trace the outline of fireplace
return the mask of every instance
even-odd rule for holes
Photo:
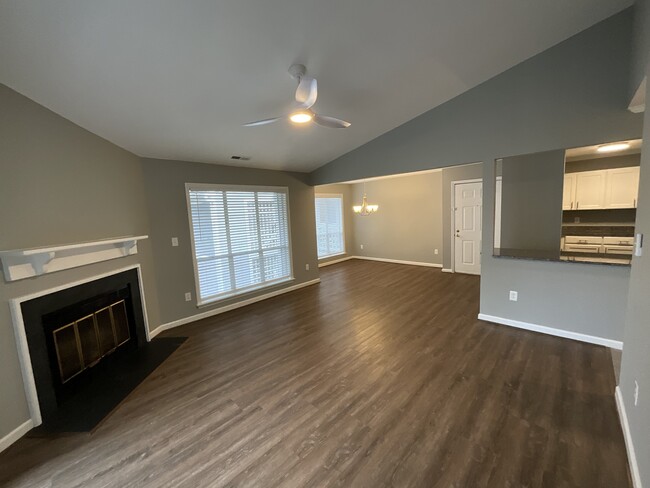
[[[55,357],[61,383],[65,384],[99,363],[101,359],[109,355],[128,342],[130,338],[130,333],[125,300],[120,300],[85,316],[52,330],[49,342],[54,346],[50,348],[50,353]]]
[[[131,384],[133,379],[127,377],[131,371],[137,370],[142,355],[148,347],[138,270],[134,268],[22,302],[21,307],[23,321],[40,413],[45,428],[59,425],[67,418],[83,416],[89,410],[96,412],[106,409],[103,390],[108,390],[111,402],[115,399],[114,390],[122,388],[116,383]],[[59,430],[84,430],[66,427]]]

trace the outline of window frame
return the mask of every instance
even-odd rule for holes
[[[342,245],[343,251],[335,253],[322,256],[318,256],[318,232],[316,232],[317,246],[317,257],[319,261],[346,254],[347,252],[345,229],[345,223],[346,225],[344,207],[345,209],[344,200],[344,195],[341,193],[315,193],[314,199],[315,207],[315,212],[314,217],[316,220],[316,198],[338,198],[341,203],[341,227]],[[316,226],[318,223],[316,221]]]
[[[185,183],[186,213],[190,234],[191,253],[193,266],[196,304],[197,308],[203,307],[268,288],[274,287],[280,284],[295,281],[293,260],[290,203],[290,195],[289,188],[284,186],[242,185],[200,183]],[[218,295],[208,299],[201,299],[199,277],[196,250],[190,193],[191,190],[200,191],[214,191],[271,192],[284,193],[286,198],[287,235],[289,259],[289,276],[251,286],[223,294]]]

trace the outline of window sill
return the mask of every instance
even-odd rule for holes
[[[225,301],[237,298],[245,298],[246,296],[258,291],[275,287],[279,285],[295,281],[295,277],[291,276],[290,277],[249,288],[236,292],[214,298],[201,301],[197,303],[196,308],[206,308]]]
[[[318,262],[319,261],[335,257],[342,256],[347,254],[346,251],[344,251],[339,253],[323,256],[318,258]]]

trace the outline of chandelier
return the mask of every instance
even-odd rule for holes
[[[362,216],[366,216],[370,215],[374,213],[378,210],[378,205],[374,205],[368,204],[365,191],[365,181],[364,184],[364,191],[361,205],[357,205],[353,206],[353,211],[358,214]]]

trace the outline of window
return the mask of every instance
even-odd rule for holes
[[[345,251],[343,223],[343,206],[342,195],[331,195],[317,194],[315,200],[317,239],[318,259],[344,253]]]
[[[286,188],[248,187],[186,184],[191,226],[191,231],[198,305],[218,300],[292,279],[291,252],[289,238],[288,207],[288,193]]]

